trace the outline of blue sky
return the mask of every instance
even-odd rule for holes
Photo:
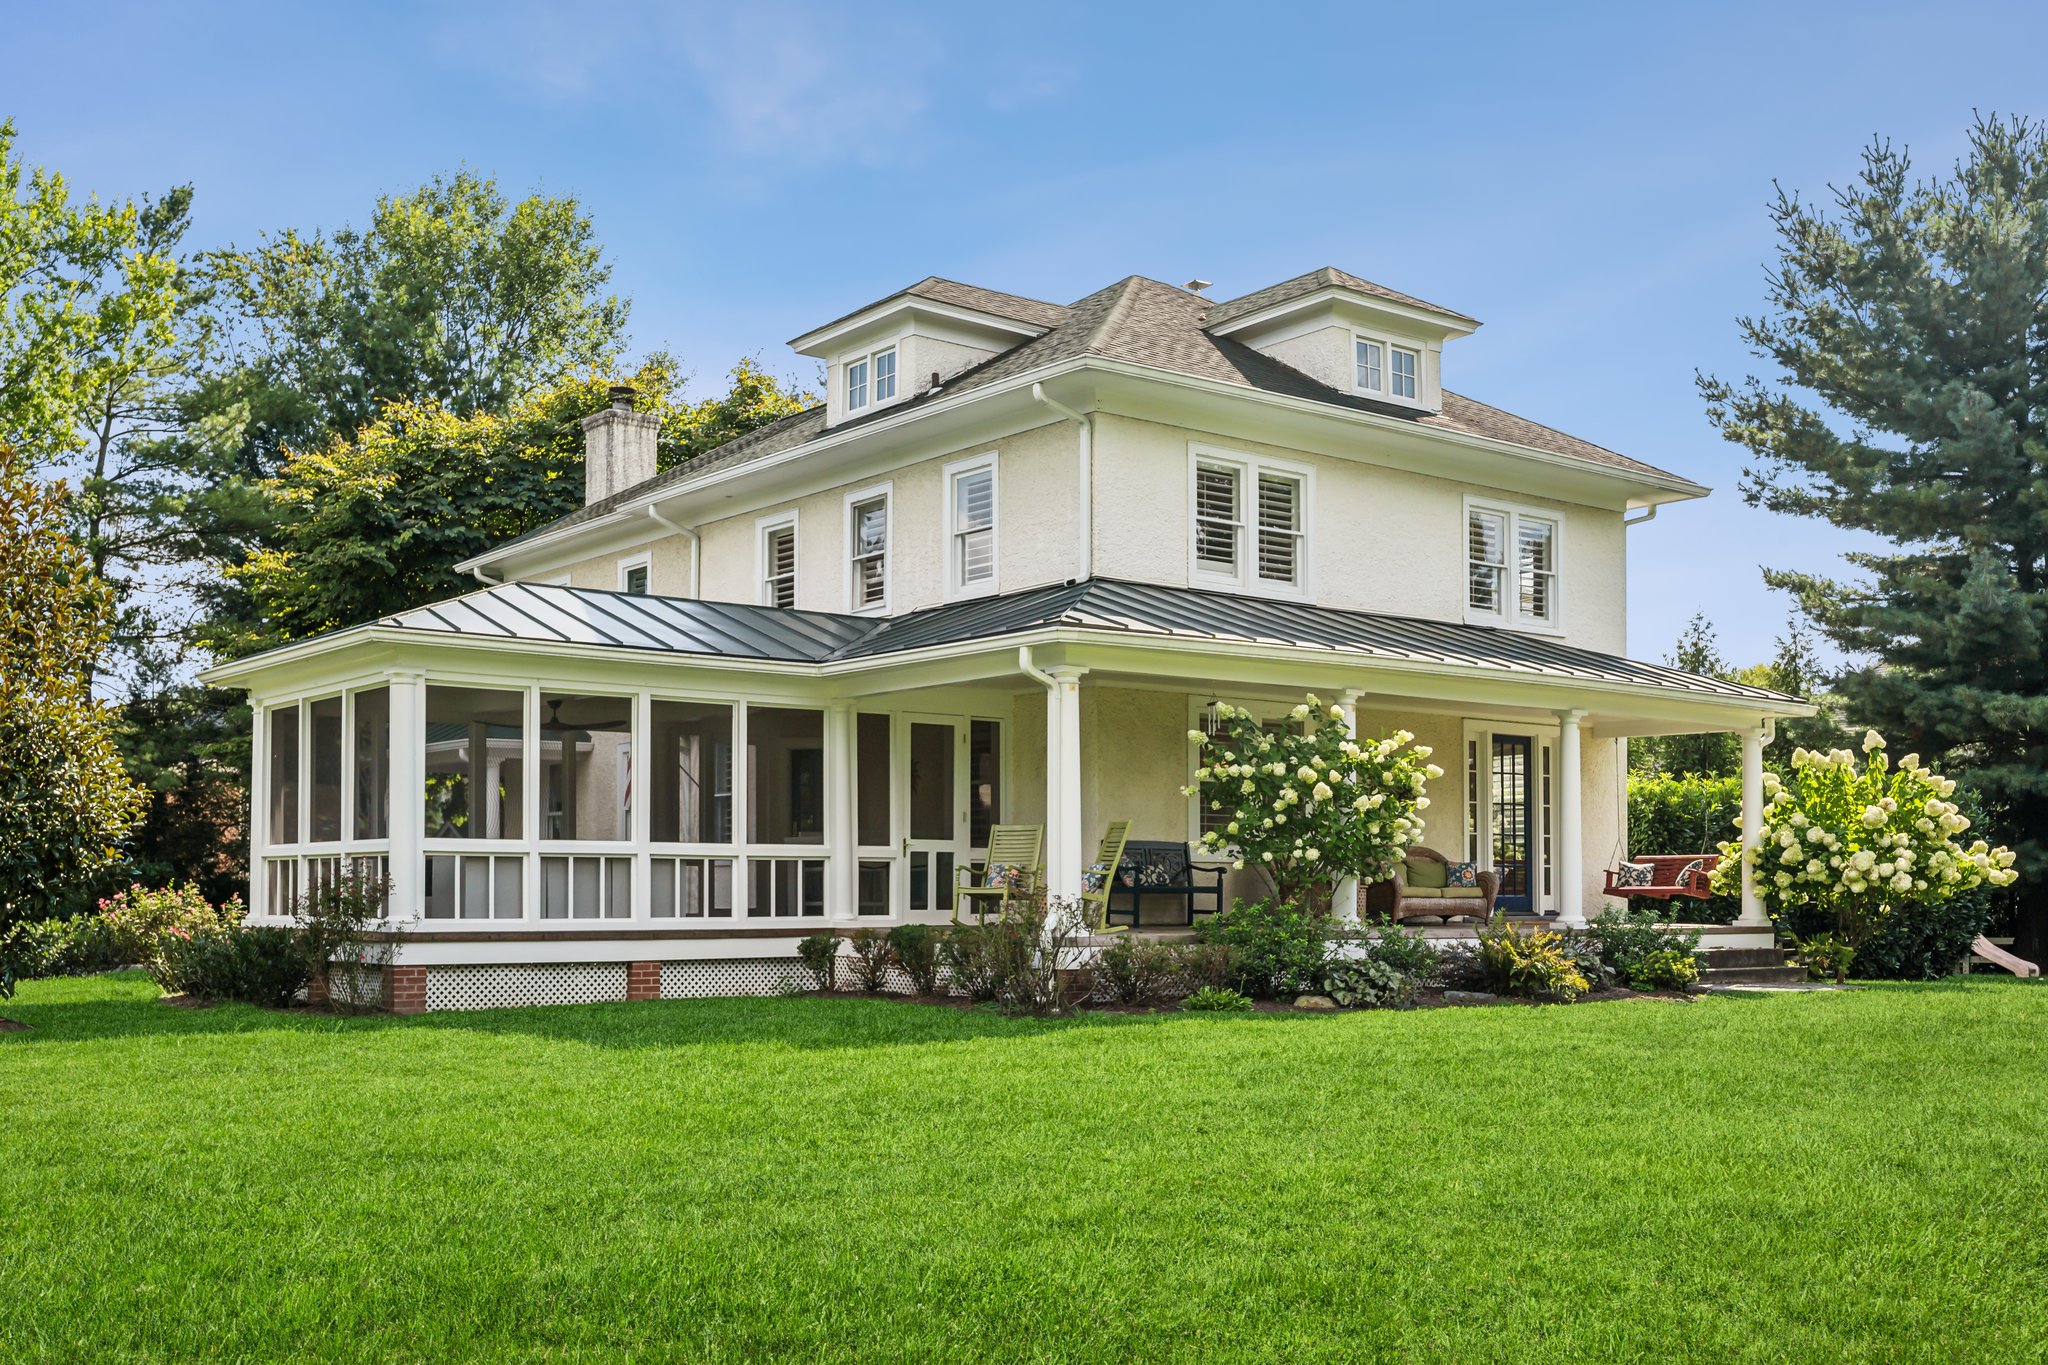
[[[133,6],[68,7],[0,0],[8,49],[0,112],[17,120],[22,153],[106,197],[193,182],[200,243],[252,242],[262,230],[362,222],[375,198],[463,164],[497,175],[509,190],[576,194],[594,214],[640,349],[670,348],[707,384],[744,353],[808,378],[785,339],[928,273],[1066,302],[1126,274],[1213,280],[1220,299],[1329,263],[1472,314],[1487,324],[1445,354],[1448,386],[1703,481],[1719,491],[1631,534],[1630,652],[1659,658],[1694,610],[1708,611],[1736,663],[1768,657],[1786,605],[1762,587],[1758,565],[1829,569],[1853,538],[1744,507],[1734,490],[1742,458],[1705,424],[1693,372],[1750,373],[1733,321],[1760,306],[1772,180],[1814,195],[1851,176],[1873,133],[1909,145],[1923,170],[1944,169],[1961,150],[1973,109],[2048,116],[2048,9],[2035,5],[1427,6],[963,6],[548,4]]]

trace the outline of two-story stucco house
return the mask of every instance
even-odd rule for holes
[[[587,419],[587,506],[461,566],[480,582],[469,595],[213,668],[211,682],[248,689],[256,712],[252,914],[260,922],[350,860],[389,872],[398,924],[392,995],[405,1008],[772,990],[789,975],[796,938],[821,928],[949,918],[951,880],[998,822],[1043,823],[1049,888],[1070,893],[1107,821],[1130,819],[1134,838],[1191,840],[1201,833],[1187,734],[1217,700],[1284,711],[1311,690],[1352,710],[1360,733],[1413,730],[1446,769],[1428,811],[1427,844],[1500,871],[1503,907],[1577,924],[1599,909],[1602,870],[1625,856],[1625,741],[1632,734],[1731,730],[1743,736],[1748,819],[1757,820],[1761,746],[1775,718],[1809,710],[1791,698],[1624,658],[1627,539],[1663,504],[1705,495],[1696,483],[1446,388],[1444,354],[1476,321],[1331,268],[1224,301],[1132,276],[1064,306],[929,278],[794,339],[828,374],[826,401],[657,476],[653,417],[632,411],[631,394]],[[1751,897],[1742,924],[1766,923]]]

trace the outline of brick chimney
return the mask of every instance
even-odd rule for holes
[[[652,479],[656,472],[656,443],[660,418],[654,414],[634,411],[636,392],[631,386],[619,385],[610,388],[610,407],[581,419],[585,443],[585,496],[586,506]]]

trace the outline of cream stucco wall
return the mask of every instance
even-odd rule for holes
[[[1312,598],[1321,605],[1457,621],[1464,616],[1465,497],[1494,495],[1484,487],[1391,468],[1253,442],[1217,440],[1198,430],[1106,414],[1097,417],[1095,567],[1097,575],[1184,586],[1190,583],[1190,449],[1194,445],[1285,460],[1311,468],[1315,485],[1307,503]],[[1507,502],[1561,515],[1564,528],[1559,558],[1565,640],[1588,648],[1617,653],[1625,649],[1624,533],[1618,511],[1519,496]]]

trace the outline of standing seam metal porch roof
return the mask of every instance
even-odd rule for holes
[[[1400,663],[1471,668],[1527,678],[1663,688],[1716,699],[1803,705],[1779,692],[1567,645],[1552,638],[1499,628],[1356,611],[1121,580],[1097,579],[950,604],[890,619],[512,582],[386,618],[377,625],[422,633],[819,665],[1053,630],[1078,630],[1139,639],[1160,638],[1353,654]]]

